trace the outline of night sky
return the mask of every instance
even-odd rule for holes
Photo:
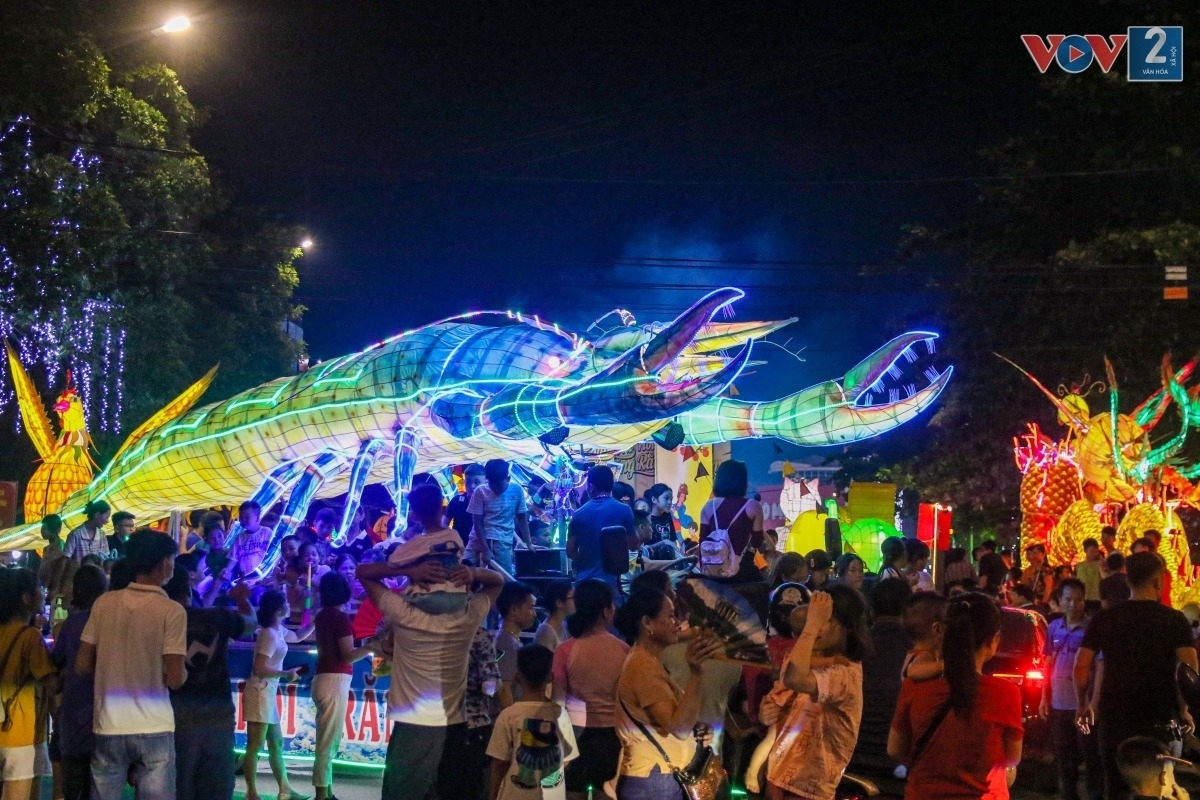
[[[772,2],[684,3],[408,2],[261,0],[188,9],[197,25],[165,55],[208,118],[193,139],[237,201],[266,208],[281,221],[306,225],[317,245],[300,266],[305,335],[315,359],[341,355],[408,327],[472,308],[519,308],[581,329],[612,307],[627,307],[642,321],[671,318],[710,288],[733,283],[748,290],[737,311],[741,319],[799,316],[800,322],[773,338],[803,352],[804,364],[776,347],[759,348],[770,363],[740,385],[744,397],[778,395],[839,374],[896,333],[915,326],[937,330],[941,298],[910,281],[872,275],[869,266],[891,264],[905,224],[950,225],[973,200],[977,186],[960,178],[988,173],[979,151],[1037,127],[1040,76],[1018,38],[1023,33],[1122,32],[1123,25],[1051,20],[1031,2],[1007,4],[999,17],[980,4],[926,4],[906,14],[884,4]]]

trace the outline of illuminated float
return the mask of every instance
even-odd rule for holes
[[[1176,372],[1167,357],[1162,364],[1162,388],[1127,414],[1120,413],[1120,390],[1111,364],[1106,360],[1107,384],[1088,380],[1051,392],[1040,381],[1012,362],[1058,409],[1058,422],[1067,428],[1063,438],[1055,440],[1031,423],[1029,433],[1013,441],[1016,464],[1023,474],[1020,497],[1022,548],[1038,542],[1047,545],[1050,564],[1074,564],[1083,557],[1082,542],[1090,537],[1099,540],[1103,525],[1117,527],[1116,548],[1127,553],[1133,543],[1151,529],[1164,535],[1159,548],[1171,577],[1171,600],[1177,608],[1200,597],[1200,584],[1195,585],[1188,541],[1175,509],[1183,503],[1200,509],[1200,490],[1191,482],[1200,476],[1200,464],[1179,463],[1190,429],[1200,424],[1200,408],[1186,386],[1197,363],[1195,358]],[[1154,444],[1150,438],[1172,405],[1178,416],[1178,429]],[[1108,394],[1109,410],[1093,415],[1086,399],[1092,391]]]
[[[670,323],[634,324],[633,319],[590,339],[538,318],[511,312],[471,312],[407,331],[367,349],[320,364],[299,375],[276,380],[195,410],[188,401],[203,380],[133,433],[102,472],[58,507],[68,527],[80,523],[85,501],[100,498],[147,521],[167,517],[172,510],[236,504],[251,497],[265,509],[286,497],[285,509],[260,570],[269,571],[277,560],[279,540],[301,523],[313,498],[348,493],[343,519],[352,519],[367,481],[389,485],[402,518],[415,469],[434,473],[457,464],[504,457],[556,485],[569,479],[554,471],[578,460],[607,460],[641,442],[695,448],[736,439],[773,436],[804,445],[840,445],[864,439],[900,426],[931,405],[948,382],[952,369],[925,368],[926,386],[903,382],[901,360],[911,363],[934,351],[935,333],[911,332],[895,338],[836,380],[826,381],[781,399],[756,402],[730,398],[728,389],[749,362],[753,343],[795,320],[756,322],[714,321],[745,295],[739,289],[727,288],[711,292]],[[36,522],[0,533],[0,549],[20,548],[36,540]]]

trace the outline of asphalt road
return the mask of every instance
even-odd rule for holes
[[[334,792],[337,800],[380,800],[382,785],[382,773],[347,775],[334,772]],[[293,790],[309,796],[313,796],[310,765],[289,762],[289,775]],[[278,790],[264,758],[259,761],[260,767],[258,773],[257,784],[260,795],[265,800],[273,800]],[[234,796],[238,800],[244,800],[245,782],[239,775]]]
[[[383,776],[378,772],[366,774],[335,774],[334,789],[337,800],[380,800]],[[306,764],[292,762],[288,767],[294,790],[307,795],[312,795],[311,771]],[[276,787],[264,757],[260,762],[258,784],[260,793],[263,798],[273,799],[276,794]],[[1055,800],[1058,796],[1057,792],[1044,793],[1017,786],[1011,792],[1012,800]],[[245,784],[243,778],[237,777],[235,800],[244,800]],[[52,800],[52,795],[48,781],[43,785],[42,800]],[[882,800],[893,800],[901,795],[888,793]],[[126,793],[126,797],[132,800],[134,792],[130,788]],[[900,787],[887,787],[899,791]],[[1194,790],[1193,785],[1187,787]]]
[[[380,800],[382,784],[381,773],[352,775],[334,774],[334,789],[337,800]],[[307,795],[312,795],[311,770],[305,765],[291,763],[289,773],[294,790]],[[261,796],[266,800],[273,800],[277,787],[264,759],[259,763],[262,767],[259,772],[258,785]],[[1012,789],[1011,800],[1057,800],[1058,793],[1040,793],[1018,787]],[[244,800],[245,782],[239,775],[236,786],[235,800]],[[52,800],[48,785],[42,792],[42,800]],[[902,795],[889,794],[880,800],[892,800]],[[130,789],[125,795],[132,800],[134,794]],[[602,796],[595,800],[606,800]]]

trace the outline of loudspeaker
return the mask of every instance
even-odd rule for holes
[[[528,577],[547,576],[566,577],[568,573],[565,549],[558,548],[534,550],[514,550],[515,577]]]
[[[831,559],[835,561],[842,553],[842,537],[839,520],[832,518],[826,518],[824,525],[825,549]]]
[[[618,576],[629,573],[629,561],[628,534],[624,526],[605,526],[600,533],[600,544],[602,564],[603,569],[606,574]]]

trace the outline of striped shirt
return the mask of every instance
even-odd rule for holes
[[[107,537],[101,529],[96,529],[93,536],[85,524],[78,527],[71,531],[66,540],[64,548],[64,555],[79,563],[88,555],[98,555],[103,559],[109,558],[110,550]]]

